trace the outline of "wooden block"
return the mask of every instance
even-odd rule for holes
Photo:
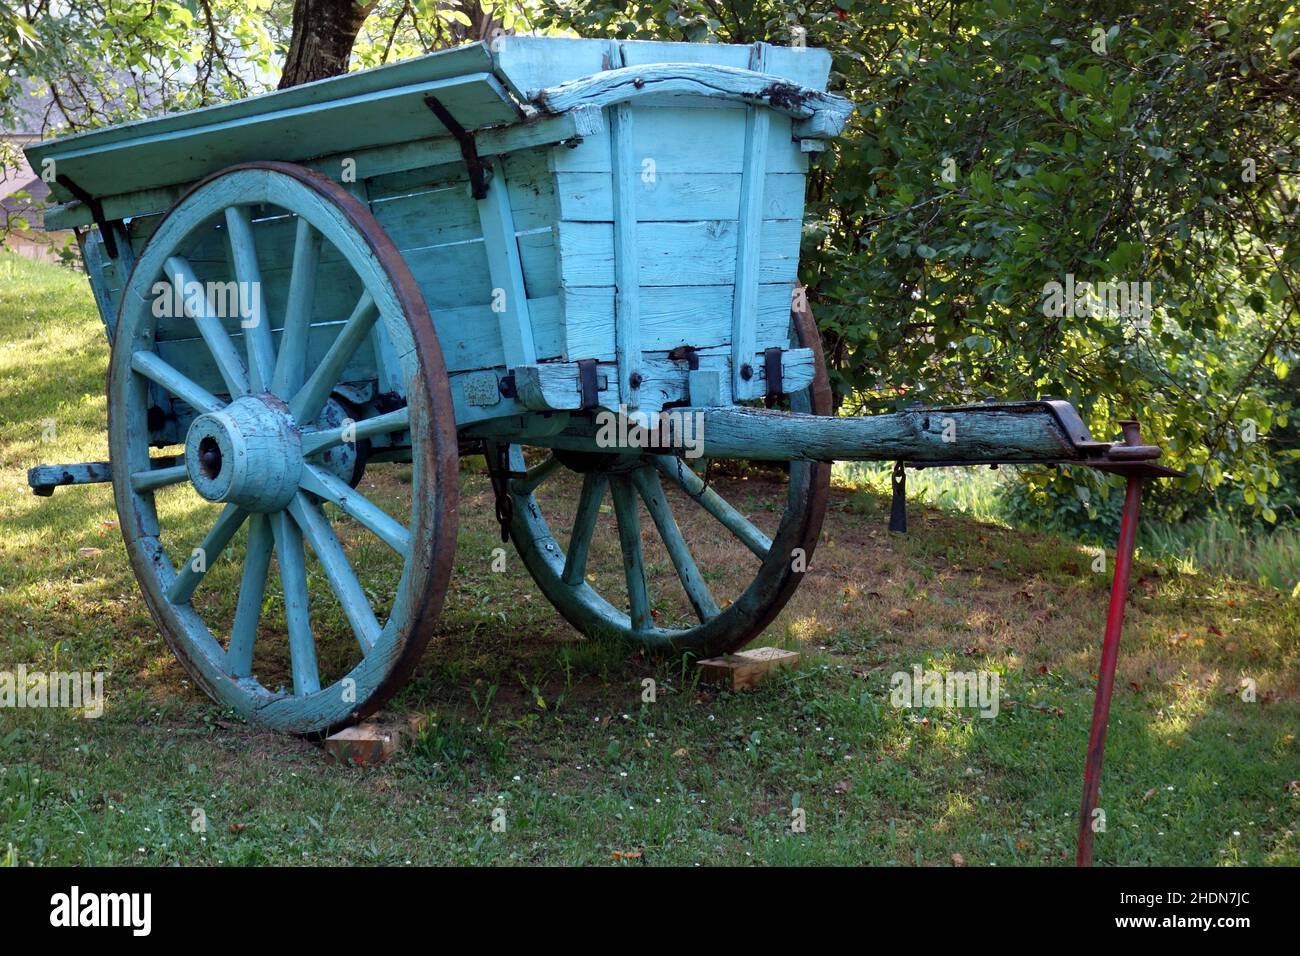
[[[426,723],[426,717],[416,714],[404,718],[381,715],[339,732],[326,739],[324,743],[328,763],[332,764],[337,762],[355,766],[370,766],[385,762],[416,736]]]
[[[800,659],[800,653],[771,647],[762,647],[700,661],[698,665],[705,681],[726,684],[732,690],[750,689],[758,685],[767,674],[781,668],[797,666]]]

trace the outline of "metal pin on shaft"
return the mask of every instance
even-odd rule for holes
[[[894,533],[903,534],[907,532],[906,499],[906,474],[903,462],[895,462],[891,478],[892,489],[891,512],[889,530]]]

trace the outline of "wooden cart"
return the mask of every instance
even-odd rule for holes
[[[1159,450],[1139,442],[1094,442],[1068,404],[1050,401],[926,409],[868,418],[834,417],[817,332],[800,300],[797,273],[807,161],[845,126],[851,104],[825,92],[830,57],[813,49],[507,37],[230,104],[57,139],[28,148],[33,167],[57,172],[48,228],[75,228],[112,350],[108,392],[111,462],[33,468],[29,480],[39,494],[61,484],[111,480],[130,561],[159,628],[200,687],[251,720],[289,732],[323,732],[370,714],[406,679],[429,639],[454,567],[459,455],[467,447],[487,453],[499,519],[544,595],[582,633],[624,638],[656,650],[709,656],[745,645],[775,617],[803,576],[819,535],[833,458],[924,464],[1072,461],[1149,476]],[[767,534],[710,486],[701,463],[712,457],[789,461],[786,507]],[[755,556],[747,587],[726,603],[715,598],[678,522],[714,522]],[[675,625],[657,620],[643,560],[642,502],[695,617]],[[604,592],[587,561],[608,491],[627,588]],[[391,514],[370,499],[366,469],[382,462],[409,462],[409,513]],[[237,569],[232,613],[218,621],[197,597],[218,560]],[[536,492],[557,470],[581,473],[576,513],[546,515]],[[177,540],[167,526],[180,507],[169,495],[216,505],[202,540]],[[675,441],[644,447],[674,414],[701,427],[702,458],[692,460]],[[351,631],[347,661],[332,638],[326,668],[319,621],[340,611]],[[396,560],[387,593],[363,584],[356,567],[376,563],[375,546]],[[604,430],[614,414],[650,430]]]

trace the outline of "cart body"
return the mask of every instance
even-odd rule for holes
[[[790,309],[796,278],[808,157],[843,127],[850,104],[824,93],[830,58],[824,51],[795,48],[506,37],[252,99],[54,140],[28,149],[33,166],[57,171],[53,194],[67,203],[49,212],[48,227],[99,225],[78,233],[90,280],[111,340],[128,271],[167,210],[194,183],[239,162],[271,158],[298,163],[336,180],[366,204],[412,271],[435,327],[450,381],[458,427],[530,412],[621,406],[647,413],[688,400],[691,372],[715,405],[763,396],[776,369],[785,392],[805,387],[812,378],[811,352],[789,347]],[[252,210],[265,306],[274,326],[288,299],[294,229],[293,217]],[[356,355],[341,388],[358,408],[400,400],[405,384],[382,326]],[[221,379],[183,310],[172,309],[157,327],[157,352],[169,365],[220,394]],[[328,268],[329,251],[318,275],[308,365],[324,354],[360,290],[356,276]],[[220,291],[230,277],[224,223],[219,218],[185,250],[197,281]],[[157,444],[182,442],[193,415],[180,401],[155,389]],[[235,342],[242,335],[236,309],[221,309]],[[685,347],[693,353],[690,363],[668,357]]]

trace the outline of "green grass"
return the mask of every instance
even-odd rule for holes
[[[497,539],[487,483],[471,461],[462,475],[461,532],[452,587],[438,634],[393,710],[428,715],[419,741],[384,767],[361,769],[327,765],[315,743],[250,729],[189,686],[146,611],[125,559],[108,486],[65,489],[44,500],[26,493],[24,472],[32,463],[104,458],[104,339],[83,277],[0,257],[0,668],[108,671],[105,716],[87,721],[57,710],[0,710],[0,859],[19,864],[123,864],[610,863],[616,853],[641,852],[620,864],[940,864],[1065,864],[1070,862],[1107,577],[1090,571],[1091,552],[1051,537],[1020,534],[971,517],[918,506],[905,539],[886,534],[887,499],[859,490],[836,488],[812,574],[761,642],[801,649],[804,667],[742,695],[701,687],[681,665],[649,662],[627,649],[577,638],[540,596],[513,554],[501,574],[489,569]],[[1142,562],[1130,607],[1102,789],[1108,828],[1096,845],[1102,864],[1300,864],[1300,753],[1297,749],[1300,604],[1256,585]],[[889,675],[915,665],[1000,673],[1003,709],[992,721],[961,711],[895,709],[889,702]],[[783,489],[769,480],[718,482],[752,516],[770,515]],[[1242,677],[1257,682],[1254,703],[1236,693]],[[807,833],[789,831],[795,808],[806,811]],[[642,702],[644,679],[656,680],[657,701]],[[41,440],[46,417],[56,419],[56,441]],[[506,832],[491,830],[496,807],[505,808]],[[709,571],[725,578],[728,562],[713,560]]]
[[[1275,588],[1292,597],[1300,597],[1300,528],[1281,526],[1267,530],[1246,530],[1226,520],[1214,517],[1172,526],[1146,517],[1140,526],[1139,554],[1183,573],[1207,573]],[[1004,504],[1010,483],[1016,481],[1016,468],[990,469],[944,468],[908,472],[908,498],[985,521],[1014,526],[1007,518]],[[889,493],[891,465],[870,463],[837,463],[836,474],[842,481],[880,495]]]

